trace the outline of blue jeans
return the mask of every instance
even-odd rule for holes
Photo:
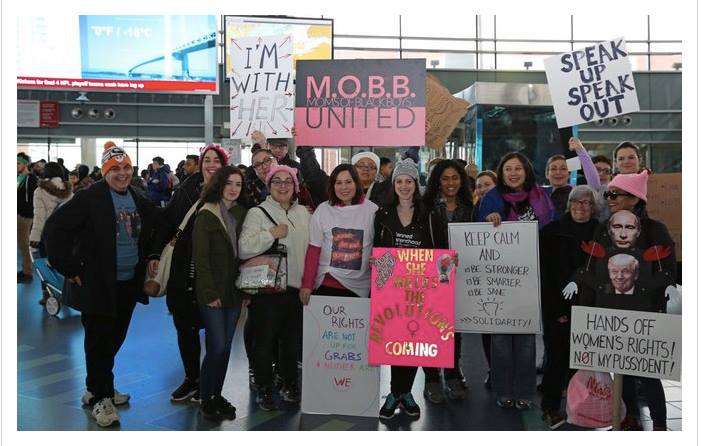
[[[200,306],[200,311],[205,328],[206,352],[202,364],[199,387],[201,400],[206,401],[216,396],[220,396],[225,378],[230,355],[232,342],[236,326],[241,311],[240,304],[235,307],[225,308],[217,308],[206,306]]]
[[[529,334],[491,334],[491,364],[492,384],[498,399],[511,399],[532,401],[536,386],[536,362],[535,335]]]

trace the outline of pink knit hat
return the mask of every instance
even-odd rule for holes
[[[271,167],[266,177],[265,184],[270,188],[270,183],[272,179],[275,174],[282,171],[288,173],[292,177],[294,184],[294,191],[299,194],[300,190],[299,183],[297,177],[297,169],[284,165],[276,165]]]
[[[612,181],[608,183],[608,188],[615,187],[627,192],[646,202],[647,202],[647,189],[648,171],[644,170],[637,174],[619,174],[614,177]]]
[[[199,169],[202,170],[202,166],[206,152],[210,150],[214,150],[216,152],[222,163],[222,167],[228,165],[229,159],[229,153],[223,148],[219,144],[211,143],[201,148],[200,147],[199,165]]]

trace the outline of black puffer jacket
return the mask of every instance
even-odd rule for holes
[[[33,198],[34,192],[38,185],[38,180],[36,176],[32,174],[28,174],[21,183],[17,186],[17,214],[22,217],[27,218],[33,218]]]
[[[326,173],[320,166],[314,152],[313,148],[308,146],[299,146],[296,150],[296,155],[300,160],[299,167],[301,176],[304,183],[310,192],[315,206],[317,206],[328,199],[327,189],[329,177]]]

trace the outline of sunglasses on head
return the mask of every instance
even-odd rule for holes
[[[628,197],[633,197],[633,195],[629,193],[625,192],[611,191],[607,191],[603,193],[603,197],[606,199],[612,200],[616,200],[619,196]]]

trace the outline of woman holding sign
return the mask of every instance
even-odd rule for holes
[[[249,211],[244,222],[239,244],[241,259],[247,259],[261,255],[274,246],[276,240],[286,247],[287,287],[282,293],[257,295],[251,301],[249,312],[252,330],[253,364],[255,379],[258,389],[257,401],[261,409],[267,411],[275,409],[273,397],[273,352],[278,349],[279,370],[284,384],[279,394],[286,403],[299,403],[300,399],[297,364],[302,326],[302,309],[298,298],[302,275],[302,267],[309,238],[309,211],[297,202],[300,190],[296,169],[282,165],[272,165],[267,175],[264,184],[271,192],[264,202]]]
[[[502,156],[497,171],[497,186],[485,195],[480,206],[479,220],[490,222],[497,226],[503,221],[537,221],[540,229],[554,220],[554,207],[545,190],[537,184],[534,170],[530,161],[519,152],[512,152]],[[535,391],[536,379],[535,354],[535,336],[531,334],[492,334],[492,384],[497,393],[497,403],[500,407],[524,409],[529,408]]]
[[[598,226],[596,218],[597,209],[594,191],[589,186],[581,185],[573,188],[568,197],[566,212],[560,220],[552,222],[542,229],[540,236],[541,299],[543,318],[545,350],[548,360],[545,364],[542,383],[543,393],[541,404],[543,419],[550,429],[556,429],[566,422],[559,412],[562,391],[566,388],[570,377],[569,366],[569,341],[571,310],[571,304],[561,298],[560,293],[577,269],[585,264],[586,256],[580,247],[582,243],[591,240]]]
[[[234,285],[239,263],[237,242],[246,213],[248,200],[243,173],[237,167],[225,166],[216,172],[203,191],[201,200],[204,204],[196,215],[193,232],[193,256],[196,278],[196,294],[203,323],[205,328],[206,350],[200,375],[201,412],[206,419],[220,422],[223,418],[234,419],[236,410],[221,394],[231,351],[231,345],[242,304],[242,294]]]
[[[652,312],[665,312],[668,293],[675,291],[676,258],[674,252],[674,243],[665,225],[648,217],[646,209],[648,170],[643,170],[639,173],[619,174],[611,181],[605,194],[611,214],[608,224],[600,225],[594,240],[609,251],[600,258],[606,263],[604,277],[598,277],[595,289],[583,285],[578,302],[583,305]],[[666,430],[666,404],[664,391],[660,379],[623,375],[623,397],[628,413],[621,425],[623,430],[641,430],[636,388],[637,380],[646,398],[655,430]],[[631,295],[632,299],[622,296]]]
[[[436,221],[441,222],[438,231],[439,236],[435,238],[436,248],[448,248],[448,222],[472,222],[473,205],[472,196],[467,175],[461,165],[454,160],[440,160],[431,171],[424,199],[424,204]],[[460,367],[461,357],[461,334],[455,333],[454,365],[454,369],[442,369],[447,388],[447,394],[450,399],[459,399],[464,398],[467,388],[467,384]],[[440,369],[434,368],[423,368],[426,378],[424,392],[424,397],[434,403],[442,403],[444,399],[443,385],[441,379]]]
[[[392,188],[387,200],[387,204],[376,212],[374,223],[374,247],[416,248],[431,249],[445,243],[441,222],[422,205],[418,186],[419,176],[418,170],[412,159],[406,159],[397,163],[391,177]],[[383,419],[389,419],[394,416],[396,408],[400,407],[410,416],[420,416],[420,409],[413,397],[411,390],[418,367],[391,366],[391,388],[379,415]]]

